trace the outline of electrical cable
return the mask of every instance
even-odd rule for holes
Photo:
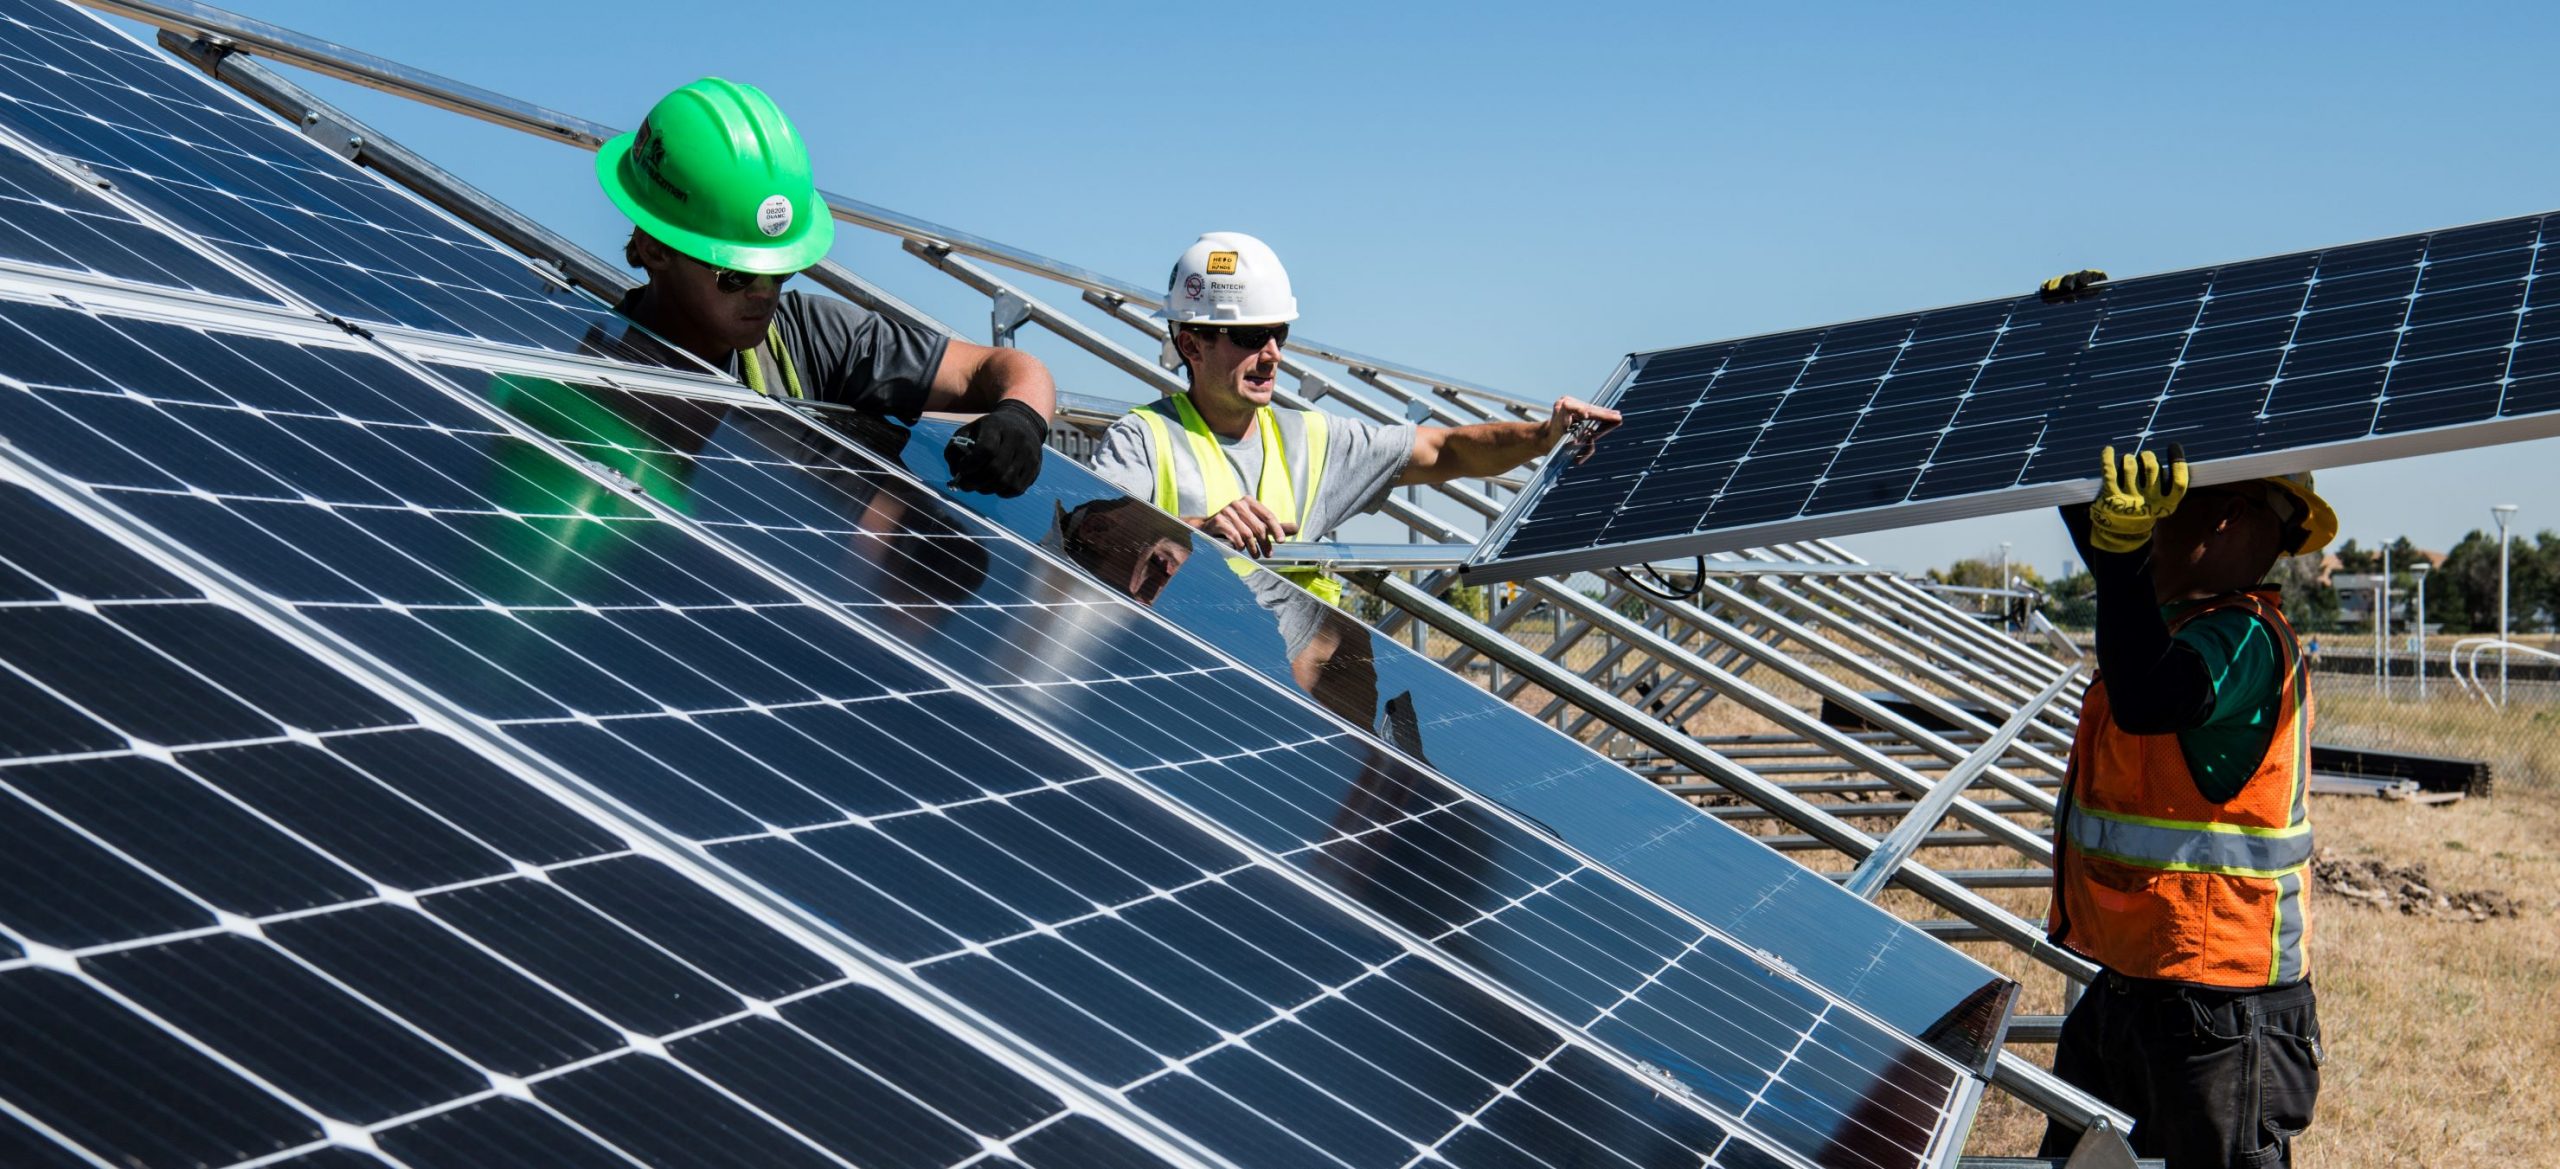
[[[1697,556],[1692,582],[1685,590],[1676,590],[1648,564],[1642,563],[1616,568],[1615,572],[1630,588],[1657,599],[1669,601],[1687,601],[1702,593],[1706,562],[1705,555]],[[1654,583],[1649,584],[1637,577],[1638,569]]]

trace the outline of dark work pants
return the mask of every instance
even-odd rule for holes
[[[2290,1141],[2311,1122],[2323,1055],[2312,987],[2307,981],[2277,988],[2232,990],[2135,979],[2103,971],[2063,1022],[2054,1070],[2061,1078],[2135,1118],[2130,1140],[2137,1156],[2164,1158],[2168,1169],[2270,1169],[2290,1166]],[[2056,1122],[2049,1125],[2040,1156],[2068,1155],[2078,1135]]]

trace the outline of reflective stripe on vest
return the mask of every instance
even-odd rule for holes
[[[2167,870],[2270,878],[2300,867],[2310,859],[2313,841],[2307,821],[2276,830],[2210,822],[2182,822],[2108,812],[2082,806],[2074,808],[2070,822],[2072,842],[2085,852],[2126,863]]]
[[[2231,987],[2295,982],[2306,974],[2306,876],[2315,845],[2307,815],[2308,757],[2312,704],[2306,688],[2307,668],[2272,590],[2215,598],[2181,615],[2175,626],[2224,608],[2249,611],[2274,640],[2280,669],[2277,725],[2257,768],[2230,801],[2211,805],[2196,788],[2177,735],[2131,735],[2115,727],[2103,676],[2088,691],[2057,816],[2055,898],[2051,929],[2053,938],[2120,974]]]
[[[1244,496],[1231,459],[1184,393],[1170,398],[1182,424],[1185,442],[1177,444],[1166,421],[1157,410],[1143,407],[1134,412],[1149,431],[1154,458],[1157,506],[1176,515],[1211,516]],[[1255,412],[1263,458],[1254,496],[1283,523],[1302,526],[1301,497],[1311,509],[1323,481],[1329,449],[1327,418],[1318,411],[1280,410],[1265,406]],[[1341,603],[1341,582],[1318,568],[1279,570],[1282,576],[1331,604]],[[1300,431],[1297,446],[1308,453],[1302,484],[1287,454],[1291,447],[1286,431],[1293,422]],[[1228,557],[1228,564],[1243,576],[1259,567],[1246,558]],[[1186,499],[1185,486],[1195,491]]]
[[[758,355],[769,353],[781,373],[787,397],[798,400],[805,396],[795,365],[782,341],[777,323],[769,323],[765,339],[759,345],[740,353],[742,378],[750,388],[765,396],[774,396],[767,384]]]

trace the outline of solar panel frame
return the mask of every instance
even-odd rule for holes
[[[2078,298],[2017,297],[1629,355],[1596,398],[1636,413],[1587,468],[1553,460],[1490,528],[1463,572],[1468,580],[1517,579],[2078,502],[2095,496],[2094,455],[2107,442],[2124,452],[2183,441],[2200,485],[2560,435],[2560,347],[2536,321],[2533,289],[2552,261],[2547,232],[2560,215],[2529,215],[2107,283]],[[1714,507],[1743,482],[1738,469],[1712,489],[1700,477],[1733,460],[1684,461],[1665,444],[1688,443],[1687,417],[1710,408],[1729,434],[1800,434],[1762,462],[1781,468],[1758,493],[1802,502],[1791,514],[1715,520]],[[1904,364],[1851,377],[1867,398],[1805,393],[1802,398],[1858,407],[1836,436],[1818,432],[1833,413],[1796,424],[1783,413],[1834,339],[1847,337],[1851,355],[1892,352],[1897,364],[1916,352],[1923,391],[1902,407],[1883,399]],[[1899,410],[1944,418],[1937,443],[1918,442],[1849,478],[1833,478],[1825,444],[1836,437],[1844,458],[1870,419]],[[1947,434],[2008,434],[2012,443],[1966,465],[1935,460]],[[1883,493],[1882,502],[1830,508],[1821,493],[1854,478]],[[1682,408],[1661,375],[1703,382]],[[2403,360],[2410,336],[2451,347]],[[1689,486],[1646,491],[1654,474],[1692,477]],[[1933,433],[1915,416],[1887,442]],[[2465,412],[2441,412],[2494,387],[2496,397]],[[2210,358],[2189,361],[2193,342],[2216,334]],[[2280,424],[2305,441],[2260,440]],[[2000,347],[2032,335],[2034,348],[2014,356]],[[1985,381],[1992,369],[2021,370],[2012,382]],[[1668,431],[1643,413],[1679,412]],[[2249,428],[2250,442],[2227,441],[2235,426]],[[2234,397],[2257,391],[2254,412]]]

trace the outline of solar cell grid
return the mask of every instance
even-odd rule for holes
[[[0,1121],[0,1151],[12,1165],[285,1163],[412,1166],[706,1164],[1077,1166],[1161,1163],[739,909],[300,652],[272,633],[14,485],[0,487],[0,793]]]
[[[89,14],[46,0],[0,0],[0,125],[40,149],[82,163],[123,195],[332,316],[566,353],[599,349],[644,363],[655,358],[617,340],[626,327],[609,310],[551,280],[434,209],[313,144],[263,112],[137,44]],[[70,258],[84,267],[127,266],[110,249],[83,246]],[[220,278],[188,269],[172,273],[197,288]]]
[[[0,143],[0,260],[273,304],[274,299],[212,260],[86,190],[6,143]]]
[[[578,399],[542,412],[563,439],[600,463],[634,465],[649,451],[688,453],[684,508],[715,531],[1052,727],[1594,1035],[1678,1073],[1694,1092],[1805,1154],[1851,1164],[1916,1163],[1932,1146],[1962,1075],[1861,1017],[1831,1014],[1826,1002],[1426,773],[1337,728],[1262,677],[1157,628],[1082,576],[1058,572],[886,473],[844,466],[789,417],[741,410],[724,416],[693,405],[586,386]],[[1788,1058],[1807,1033],[1850,1054],[1819,1066]]]
[[[1605,394],[1630,420],[1589,464],[1554,466],[1507,514],[1469,571],[1522,576],[2058,502],[2085,483],[2096,451],[2180,443],[2207,482],[2529,437],[2560,429],[2560,347],[2534,309],[2547,217],[2529,217],[2107,284],[2091,295],[2059,303],[2032,296],[1634,356]]]
[[[1230,573],[1196,570],[1222,556],[1218,548],[1076,467],[1053,461],[1032,493],[1011,501],[975,494],[956,498],[1017,535],[1061,549],[1098,579],[1143,598],[1150,611],[1262,674],[1294,689],[1305,685],[1316,701],[1358,727],[1385,727],[1378,734],[1465,788],[1528,817],[1541,828],[1749,945],[1776,952],[1808,979],[1972,1066],[1986,1061],[2006,999],[1997,976],[1693,809],[1468,683],[1265,573],[1248,582]],[[949,424],[928,420],[898,453],[911,473],[928,483],[948,478],[938,453]],[[1167,545],[1188,557],[1161,576]],[[1232,704],[1251,709],[1263,704],[1241,695]],[[1805,920],[1822,920],[1825,928],[1808,936]],[[1310,649],[1323,641],[1320,666]]]
[[[1241,1163],[1404,1164],[1427,1150],[1447,1164],[1489,1163],[1525,1142],[1560,1142],[1589,1156],[1655,1141],[1653,1163],[1749,1163],[1754,1157],[1704,1114],[1636,1076],[1608,1069],[1570,1037],[1467,983],[1181,820],[1125,780],[1101,774],[759,579],[710,545],[625,500],[636,492],[677,510],[714,505],[682,467],[643,450],[597,461],[618,474],[599,480],[494,429],[298,416],[383,439],[373,453],[442,483],[406,505],[328,499],[332,477],[372,470],[304,453],[338,448],[288,428],[286,415],[127,396],[102,413],[107,394],[42,384],[0,394],[21,417],[51,411],[61,422],[27,429],[26,451],[222,565],[686,841],[1153,1114]],[[1411,1116],[1372,1116],[1360,1094],[1397,1060],[1421,1067],[1493,1036],[1519,1065],[1461,1066],[1412,1087]],[[609,1001],[649,1024],[698,1026],[699,994],[617,988]],[[438,390],[382,364],[358,407],[388,417]],[[701,618],[709,636],[644,643],[610,623],[637,614]],[[484,893],[440,903],[515,945],[533,907],[494,913]],[[1322,1039],[1291,1066],[1255,1051],[1251,1037],[1287,1020]],[[664,1124],[666,1110],[624,1110],[571,1091],[559,1106],[585,1123]],[[938,588],[907,569],[861,567],[876,552],[842,541],[831,555],[886,590]],[[1120,939],[1115,921],[1159,919],[1181,948]],[[753,668],[769,649],[835,665],[811,675]],[[12,319],[37,335],[80,313],[31,307]],[[727,687],[749,677],[806,688],[766,700]],[[617,1069],[612,1091],[654,1089],[661,1071]],[[1338,999],[1361,1008],[1320,1029],[1307,1010]],[[506,381],[489,390],[517,410],[528,386]],[[179,418],[194,410],[231,418],[233,431]],[[919,601],[881,620],[936,621]],[[223,335],[229,350],[295,345]],[[1115,966],[1096,951],[1150,958],[1149,966]]]

